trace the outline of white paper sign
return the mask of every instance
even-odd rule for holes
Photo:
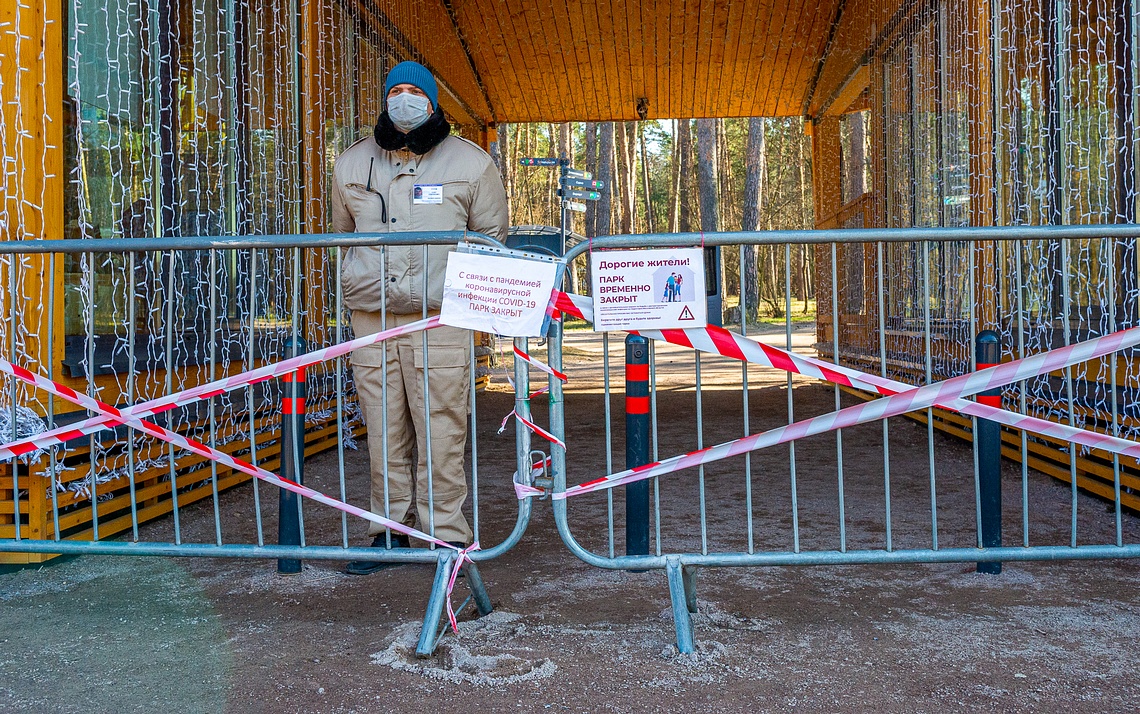
[[[707,326],[707,307],[705,286],[704,253],[700,248],[687,249],[660,249],[597,251],[591,253],[594,328],[598,331],[668,329]]]
[[[507,336],[520,337],[542,336],[548,304],[555,284],[557,263],[478,253],[452,252],[448,258],[440,320],[443,324]]]

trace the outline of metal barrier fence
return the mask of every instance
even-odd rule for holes
[[[604,335],[604,445],[575,423],[581,418],[568,410],[562,381],[550,379],[552,431],[567,447],[552,447],[553,507],[559,535],[575,556],[602,569],[666,570],[680,652],[694,651],[691,614],[696,608],[696,572],[699,567],[974,562],[981,564],[1009,561],[1140,557],[1140,530],[1135,519],[1122,512],[1122,497],[1135,509],[1133,488],[1140,492],[1135,425],[1125,407],[1140,382],[1140,366],[1131,347],[1043,365],[1043,353],[1061,357],[1074,344],[1129,329],[1127,346],[1136,342],[1135,244],[1140,228],[1134,225],[1100,226],[832,230],[606,237],[568,251],[568,263],[592,250],[641,247],[722,246],[744,250],[776,245],[783,254],[784,338],[761,348],[743,324],[731,332],[714,328],[649,333],[649,434],[626,434],[627,456],[636,459],[638,439],[650,441],[654,467],[617,470],[612,463],[622,425],[613,418],[610,397],[623,390],[611,365],[610,336]],[[992,328],[982,340],[988,351],[1004,340],[1000,358],[1027,367],[996,394],[973,401],[928,401],[920,409],[902,408],[925,421],[925,438],[915,440],[913,423],[849,426],[800,445],[799,435],[829,431],[834,412],[812,420],[812,429],[800,430],[806,410],[841,410],[843,389],[880,397],[976,370],[975,336],[984,328]],[[814,347],[828,359],[806,358],[793,349],[790,245],[815,245],[820,333]],[[1001,546],[1000,461],[1002,452],[1020,461],[1020,546]],[[1051,500],[1029,468],[1042,468],[1042,452],[1058,453],[1072,468],[1047,472],[1071,483],[1067,523],[1031,521],[1035,512],[1048,520]],[[738,403],[730,418],[723,398],[713,419],[705,413],[709,392],[702,384],[702,371],[727,358],[741,360]],[[936,447],[935,425],[957,434],[990,433],[969,467],[940,457],[949,447]],[[661,364],[654,346],[668,343],[692,349],[692,371],[660,392]],[[627,506],[650,475],[652,521],[622,523],[614,514],[624,496]],[[805,393],[795,372],[834,383],[834,403],[797,404]],[[1056,255],[1055,275],[1043,276],[1024,270],[1031,250]],[[550,336],[551,367],[564,372],[563,352],[569,333],[557,322]],[[1078,516],[1078,482],[1111,504],[1104,517],[1086,504]],[[787,369],[786,378],[758,393],[749,384],[764,367]],[[1108,279],[1108,297],[1098,306],[1073,287]],[[1108,484],[1099,490],[1078,479],[1077,454],[1086,470]],[[666,453],[664,440],[685,443],[686,458]],[[960,257],[960,264],[932,268],[932,255]],[[943,296],[956,288],[964,291],[954,311]],[[919,261],[892,269],[891,259],[902,253]],[[784,458],[757,448],[787,442]],[[630,550],[624,555],[615,544],[624,525]],[[650,526],[652,550],[635,551]],[[709,448],[708,435],[729,439],[742,438]],[[605,465],[592,465],[590,455],[604,451]],[[1006,424],[1004,435],[978,415]],[[642,346],[627,341],[628,362]],[[1099,267],[1088,260],[1090,248],[1099,249]],[[626,395],[640,388],[627,373]],[[859,255],[855,266],[841,264],[844,255]],[[1058,300],[1042,299],[1043,281]],[[890,400],[846,408],[847,413]],[[771,429],[758,438],[757,422]]]
[[[37,387],[10,377],[4,391],[6,425],[0,425],[0,441],[35,440],[22,456],[9,455],[0,483],[0,552],[30,554],[97,554],[277,558],[281,572],[300,572],[300,559],[437,564],[418,652],[424,656],[434,649],[459,560],[477,608],[484,615],[492,608],[475,563],[501,556],[519,541],[529,521],[531,502],[520,499],[510,532],[486,532],[484,489],[510,490],[509,474],[528,463],[530,431],[520,425],[511,457],[490,459],[467,424],[431,436],[445,368],[450,391],[465,394],[466,404],[451,405],[456,421],[478,420],[477,373],[493,352],[466,333],[464,345],[442,345],[425,328],[366,347],[372,374],[370,405],[361,405],[342,349],[334,361],[298,357],[308,348],[323,352],[354,338],[341,286],[343,261],[354,251],[377,251],[382,276],[387,253],[395,248],[420,251],[427,266],[429,245],[454,245],[460,240],[499,245],[485,235],[456,233],[268,236],[0,242],[0,268],[6,288],[6,315],[2,328],[9,376],[22,367],[40,380]],[[470,497],[464,509],[477,550],[464,551],[460,524],[425,547],[407,547],[404,536],[383,528],[381,547],[362,547],[366,537],[350,528],[348,515],[368,510],[348,506],[345,448],[354,444],[368,410],[373,414],[371,452],[384,495],[370,510],[409,524],[389,509],[393,470],[418,471],[419,496],[411,496],[411,514],[426,499],[417,528],[436,538],[437,498],[463,499],[454,492],[441,495],[439,468],[460,469],[469,458]],[[323,501],[341,509],[338,521],[307,507],[293,491],[281,490],[278,506],[259,484],[280,466],[284,486],[301,481],[305,453],[332,448],[337,450],[335,492]],[[375,314],[366,328],[383,333],[411,329],[435,313],[424,300],[419,315]],[[413,440],[389,444],[388,417],[403,419],[392,434],[421,432],[419,465],[412,463]],[[252,477],[252,486],[240,496],[250,511],[221,507],[222,492]],[[528,416],[526,363],[519,361],[514,379],[520,390],[515,409]],[[269,366],[288,356],[304,362],[299,369],[275,370]],[[165,512],[172,517],[143,535],[139,525]],[[457,450],[461,453],[433,459],[432,447]],[[428,295],[429,270],[422,270],[420,295]],[[378,304],[386,304],[386,279],[379,279]],[[170,540],[155,539],[153,534],[172,526]],[[404,362],[403,379],[387,378]],[[95,399],[119,408],[111,412]]]
[[[591,249],[691,245],[783,248],[784,322],[782,346],[761,346],[746,323],[736,330],[647,334],[631,340],[630,359],[648,364],[648,385],[630,384],[649,393],[649,419],[629,419],[630,459],[659,461],[668,445],[690,440],[698,453],[625,472],[614,470],[615,425],[608,335],[603,335],[603,445],[567,411],[563,381],[550,378],[550,432],[564,444],[549,446],[550,479],[536,480],[531,430],[518,419],[513,457],[494,472],[470,429],[473,540],[481,541],[480,496],[488,486],[519,490],[514,528],[483,550],[351,546],[347,514],[371,515],[348,506],[344,448],[359,427],[343,355],[329,368],[296,357],[275,373],[263,364],[302,351],[301,338],[326,351],[351,337],[339,288],[344,248],[455,244],[461,234],[340,235],[0,243],[7,307],[2,334],[9,362],[31,370],[22,377],[103,415],[63,417],[60,401],[10,379],[5,390],[8,439],[33,439],[39,450],[7,457],[0,487],[12,506],[0,512],[0,552],[236,557],[437,563],[418,653],[434,650],[452,575],[463,558],[477,609],[490,609],[475,563],[499,556],[517,543],[528,524],[535,485],[550,489],[558,534],[574,555],[603,569],[666,570],[681,652],[692,651],[698,567],[976,562],[1140,557],[1140,526],[1124,509],[1140,486],[1130,404],[1138,385],[1135,280],[1113,282],[1109,300],[1072,299],[1094,282],[1089,261],[1069,261],[1072,249],[1100,243],[1101,280],[1134,270],[1136,225],[1037,228],[857,230],[607,237],[574,247],[569,262]],[[304,449],[337,448],[336,494],[325,501],[343,510],[338,523],[318,519],[299,499],[285,500],[282,514],[297,514],[296,544],[272,544],[265,534],[275,516],[254,479],[250,492],[253,526],[224,519],[220,493],[258,469],[235,468],[235,457],[301,477]],[[818,359],[793,344],[790,245],[813,245],[820,260]],[[1021,547],[996,545],[994,479],[1002,452],[1021,461],[1020,499]],[[1069,461],[1071,494],[1063,530],[1030,468],[1050,449]],[[618,554],[615,485],[635,484],[648,473],[648,508],[628,511],[648,529],[626,534],[632,552]],[[935,425],[967,435],[989,431],[968,469],[955,462],[947,474],[935,436]],[[984,372],[993,379],[936,380],[975,371],[974,335],[993,327],[1006,365]],[[657,344],[695,348],[692,376],[674,378],[663,395]],[[1023,259],[1057,245],[1057,299],[1044,299]],[[1078,470],[1108,478],[1111,524],[1080,502],[1078,477]],[[514,411],[531,422],[530,366],[516,358]],[[740,422],[703,382],[711,367],[740,399]],[[78,351],[57,333],[70,299],[81,301]],[[565,325],[556,319],[549,335],[549,367],[564,373]],[[174,538],[143,540],[139,524],[167,509]],[[79,255],[75,297],[59,299],[59,266]],[[159,423],[142,432],[173,443],[159,449],[109,422],[139,424],[140,415]],[[925,420],[925,438],[919,439],[885,417],[914,412]],[[430,401],[432,352],[427,332],[419,332],[423,387]],[[842,389],[890,397],[842,411]],[[891,273],[892,259],[917,257],[920,280]],[[80,460],[63,466],[44,429],[53,430]],[[834,395],[803,392],[800,381],[814,376],[834,383]],[[596,489],[607,491],[603,516],[576,497]],[[779,364],[788,374],[755,389],[758,371]],[[185,515],[190,500],[208,502],[206,524]],[[724,355],[743,361],[737,381],[724,381]],[[150,411],[111,410],[93,400],[150,405]],[[705,444],[732,431],[745,437],[729,449]],[[477,420],[474,364],[468,363],[470,415]],[[975,402],[959,399],[999,384],[1005,389]],[[788,442],[787,461],[759,449]],[[309,387],[307,418],[299,418],[302,383]],[[949,300],[951,281],[968,291],[965,300]],[[697,472],[695,490],[685,474],[659,477],[688,467]],[[1063,422],[1042,419],[1061,402]],[[804,410],[826,413],[800,428]],[[740,460],[739,471],[723,468],[725,454]],[[434,461],[425,454],[430,501]],[[129,541],[108,541],[108,534],[130,530]],[[706,418],[705,401],[715,398],[716,418]],[[265,378],[291,375],[290,389]],[[192,447],[192,457],[176,456],[175,445]],[[529,340],[518,339],[515,353],[529,353]],[[739,315],[750,313],[743,284]],[[799,437],[814,434],[814,441],[796,450]],[[819,504],[820,483],[834,496]],[[384,423],[380,452],[389,452]],[[515,472],[514,485],[496,475]],[[302,363],[315,366],[297,380]],[[181,392],[187,401],[162,401]]]

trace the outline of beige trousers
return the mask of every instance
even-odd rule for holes
[[[442,540],[471,544],[472,532],[462,511],[467,495],[467,480],[464,466],[470,399],[470,331],[445,326],[427,331],[428,351],[424,356],[424,332],[417,332],[355,351],[352,358],[355,383],[368,434],[371,469],[371,511],[427,532]],[[352,317],[354,333],[359,336],[380,332],[380,312],[353,311]],[[422,319],[420,315],[387,315],[386,327],[390,328]],[[430,419],[425,418],[424,382],[425,362],[429,387]],[[377,535],[386,530],[378,524],[370,524],[369,535]],[[429,426],[431,452],[430,485],[427,459]],[[418,453],[418,463],[413,463],[413,447]],[[386,409],[383,388],[387,384]],[[387,485],[387,510],[384,504]]]

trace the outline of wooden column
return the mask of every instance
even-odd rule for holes
[[[327,33],[332,31],[327,4],[319,2],[303,2],[300,7],[298,30],[299,56],[292,59],[300,64],[301,116],[296,118],[300,130],[302,195],[302,213],[301,230],[305,233],[323,233],[327,231],[329,172],[326,163],[326,122],[330,115],[327,75],[335,66]],[[302,330],[311,347],[326,343],[328,336],[328,284],[335,279],[335,263],[326,250],[317,248],[303,250],[302,298],[309,318]]]
[[[967,29],[966,57],[961,58],[947,57],[949,63],[964,63],[968,69],[967,108],[969,122],[970,170],[970,223],[974,226],[996,226],[996,191],[1003,177],[995,177],[994,130],[995,126],[993,86],[993,43],[998,40],[994,36],[992,20],[993,0],[965,0]],[[978,329],[995,328],[998,322],[997,257],[996,245],[992,241],[977,244],[974,250]],[[939,51],[948,52],[943,46]]]
[[[64,81],[61,0],[30,3],[0,2],[0,114],[3,118],[0,140],[4,162],[0,196],[0,240],[37,240],[62,238],[64,225],[63,114]],[[53,355],[58,366],[63,344],[63,262],[57,259],[53,275],[48,256],[31,256],[17,263],[18,290],[15,299],[21,305],[17,316],[29,332],[16,359],[33,371],[45,373]],[[20,506],[28,518],[21,531],[22,538],[48,538],[50,525],[43,498],[32,497]],[[46,492],[47,482],[41,465],[20,473],[20,489],[37,495]],[[4,269],[2,288],[5,322],[15,309],[9,293],[10,272]],[[12,514],[0,517],[0,535],[7,538],[15,535]],[[5,555],[3,562],[39,562],[43,556]],[[0,491],[12,499],[10,471],[5,470]],[[48,397],[28,391],[18,401],[30,404],[33,397],[46,404]],[[48,281],[55,281],[56,304],[47,304]],[[0,351],[8,358],[11,336],[4,324],[5,339]],[[53,323],[55,346],[47,344],[48,322]]]
[[[816,228],[834,228],[833,218],[842,205],[840,118],[836,116],[822,116],[812,123],[812,177]],[[838,287],[831,284],[831,259],[830,246],[817,246],[815,265],[816,270],[817,314],[817,336],[820,341],[836,343],[837,316],[830,314],[830,293],[822,290],[826,285],[830,291]]]

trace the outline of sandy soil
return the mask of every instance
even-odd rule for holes
[[[482,620],[464,612],[459,633],[445,635],[433,659],[417,660],[413,652],[433,572],[429,566],[405,566],[364,577],[343,576],[340,563],[312,561],[300,576],[277,577],[270,561],[86,559],[0,577],[0,622],[5,654],[0,660],[0,708],[9,711],[140,711],[169,710],[253,712],[722,711],[1135,711],[1140,702],[1134,674],[1140,655],[1139,563],[1132,561],[1007,564],[1001,576],[978,576],[970,564],[702,570],[698,578],[697,655],[677,655],[665,578],[661,572],[631,573],[595,569],[570,556],[556,534],[548,501],[539,502],[523,541],[504,557],[480,566],[497,611]],[[895,548],[929,548],[932,529],[926,428],[898,418],[890,423],[891,523]],[[883,547],[885,522],[882,428],[876,423],[843,434],[844,522],[847,549]],[[572,336],[571,392],[567,397],[570,482],[593,478],[605,472],[604,404],[596,339]],[[514,440],[494,433],[512,398],[499,379],[479,400],[480,538],[496,543],[513,527],[517,505],[510,487]],[[796,446],[798,522],[802,549],[836,549],[840,544],[836,438],[816,437]],[[754,549],[790,551],[794,515],[787,447],[758,452],[750,458]],[[976,541],[970,446],[935,435],[938,545],[967,548]],[[707,469],[705,545],[710,552],[748,549],[744,459]],[[697,447],[690,355],[664,350],[661,359],[660,456],[668,456]],[[739,364],[702,362],[705,445],[743,434]],[[700,550],[702,538],[697,474],[683,473],[661,481],[662,546],[667,552]],[[1069,532],[1069,488],[1038,474],[1029,474],[1030,542],[1066,545]],[[753,432],[787,421],[784,376],[752,369],[749,415]],[[588,548],[603,555],[610,548],[606,495],[591,495],[569,504],[574,535]],[[222,530],[227,542],[254,538],[250,487],[221,498]],[[1114,517],[1100,500],[1081,496],[1078,511],[1081,543],[1114,543]],[[1005,465],[1006,543],[1022,542],[1021,469]],[[313,506],[306,510],[306,532],[312,542],[340,543],[342,523],[338,514]],[[832,410],[835,392],[825,386],[795,383],[797,417]],[[336,453],[313,459],[306,465],[306,482],[333,494],[339,489]],[[182,514],[185,539],[211,541],[214,533],[213,508],[204,503]],[[350,450],[345,458],[349,499],[366,503],[367,454]],[[276,534],[274,489],[263,487],[266,534]],[[624,549],[622,493],[614,493],[616,550]],[[145,538],[165,541],[172,534],[169,521],[146,527]],[[1124,515],[1124,542],[1140,540],[1140,519]],[[622,425],[614,425],[612,463],[623,466]],[[143,685],[158,665],[168,676],[165,690]],[[365,544],[364,524],[349,521],[349,542]]]

